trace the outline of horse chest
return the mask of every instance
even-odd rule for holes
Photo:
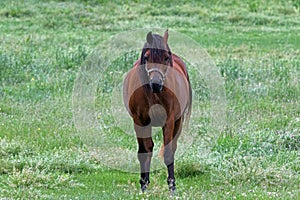
[[[149,109],[148,114],[151,120],[151,126],[163,126],[165,123],[167,118],[167,114],[166,110],[162,105],[158,104],[153,104]]]

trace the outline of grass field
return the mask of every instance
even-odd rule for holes
[[[100,1],[94,0],[54,1],[36,0],[20,1],[0,0],[0,180],[0,199],[167,199],[169,195],[166,183],[166,169],[152,172],[149,190],[146,194],[140,194],[138,180],[140,175],[112,169],[106,166],[89,151],[87,146],[79,137],[74,123],[72,101],[73,89],[78,71],[85,60],[101,42],[120,32],[140,28],[160,27],[165,28],[185,34],[200,44],[211,56],[225,82],[226,100],[226,122],[220,135],[212,145],[211,151],[205,152],[195,142],[176,162],[175,171],[178,188],[175,199],[300,199],[300,23],[300,0],[270,0],[266,1],[250,0],[243,1],[233,0],[172,3],[168,1]],[[110,136],[113,143],[122,134],[103,113],[107,127],[98,130]],[[104,106],[109,103],[104,97],[112,92],[109,88],[100,88],[98,90],[97,104]],[[127,137],[117,142],[122,146],[135,150],[136,144],[134,137]],[[201,118],[198,133],[199,139],[208,132],[209,120]],[[121,60],[114,63],[122,73]],[[202,92],[200,86],[195,84],[192,90]],[[128,64],[135,59],[134,54],[127,60]],[[105,84],[109,86],[114,80],[109,79]]]

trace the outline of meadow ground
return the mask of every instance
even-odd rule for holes
[[[176,170],[178,189],[175,199],[300,199],[300,14],[300,4],[298,0],[271,0],[263,2],[257,0],[237,1],[232,0],[172,3],[168,1],[92,1],[77,0],[73,1],[38,1],[34,0],[22,1],[1,0],[0,5],[0,164],[0,199],[165,199],[169,197],[166,182],[166,170],[159,170],[152,173],[149,191],[145,194],[140,194],[138,181],[139,175],[135,173],[127,173],[107,167],[89,151],[88,147],[78,136],[73,116],[72,98],[75,81],[81,66],[91,52],[101,43],[117,33],[138,28],[160,27],[183,33],[199,43],[211,56],[225,82],[226,102],[226,123],[217,139],[207,143],[210,147],[210,151],[205,151],[205,146],[200,148],[196,140],[176,162]],[[115,125],[108,112],[99,116],[101,134],[109,136],[108,140],[132,151],[136,151],[136,142],[134,137],[126,137]],[[113,65],[118,66],[118,70],[106,73],[107,81],[98,85],[96,102],[98,106],[110,107],[110,102],[105,97],[113,92],[109,86],[115,82],[110,73],[127,71],[122,66],[132,63],[138,54],[134,53],[115,61]],[[198,94],[204,108],[210,109],[209,92],[205,86],[205,80],[200,83],[192,79],[194,92]],[[210,131],[210,118],[199,118],[198,127],[195,133],[197,138],[205,138]],[[198,77],[191,71],[191,77]]]

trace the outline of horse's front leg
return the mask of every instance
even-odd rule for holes
[[[182,126],[182,122],[181,118],[175,121],[175,120],[171,118],[172,119],[168,119],[164,127],[163,126],[164,142],[164,160],[166,167],[167,165],[168,172],[168,176],[167,181],[169,188],[170,192],[172,193],[174,192],[176,188],[174,170],[174,158],[175,152],[177,148],[177,140],[180,134]]]
[[[150,181],[149,177],[150,167],[152,155],[154,144],[151,135],[151,126],[148,126],[142,127],[135,124],[134,126],[136,133],[138,144],[138,159],[140,163],[140,183],[142,192],[144,192],[147,188]]]

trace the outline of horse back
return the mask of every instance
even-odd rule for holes
[[[178,71],[183,74],[184,74],[187,79],[189,79],[188,76],[188,74],[187,69],[185,64],[181,58],[175,54],[172,54],[173,67]]]

